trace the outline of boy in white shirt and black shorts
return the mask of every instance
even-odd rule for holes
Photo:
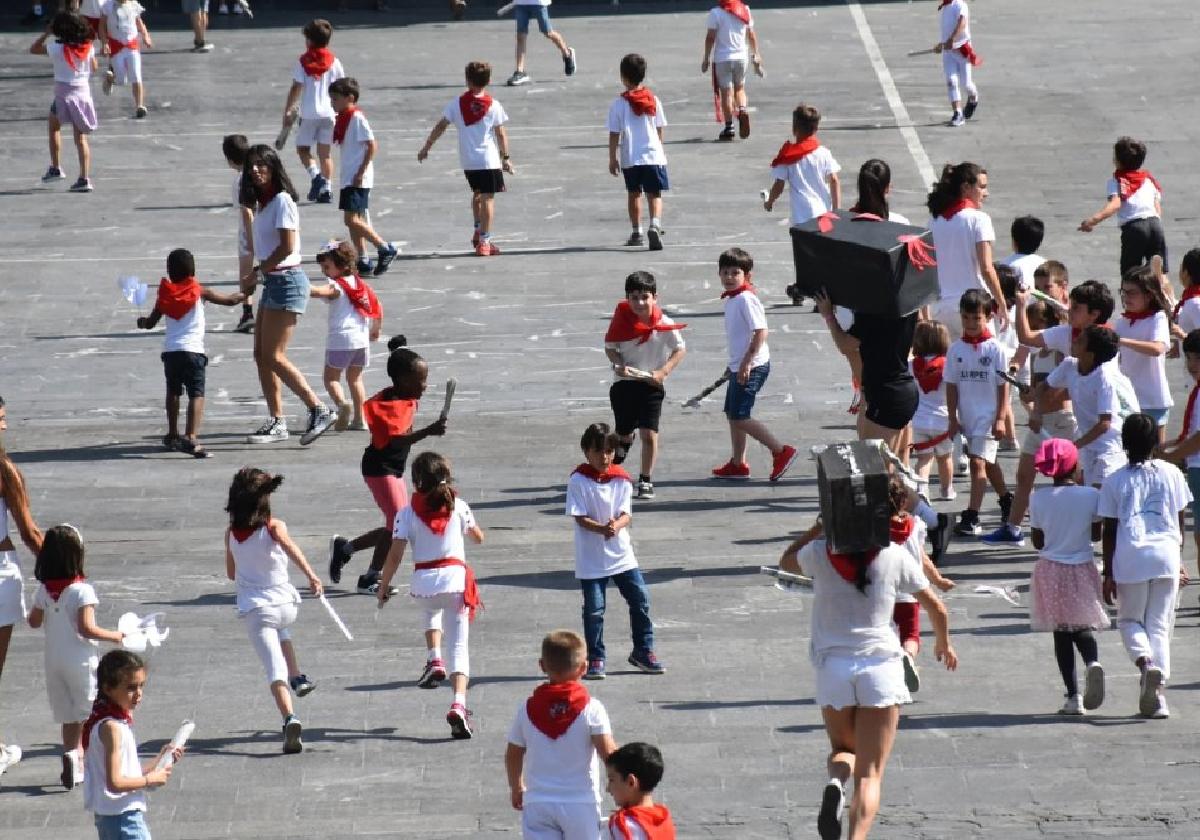
[[[1161,187],[1150,172],[1142,168],[1147,152],[1146,145],[1140,141],[1126,136],[1118,139],[1114,147],[1114,162],[1116,169],[1106,185],[1108,201],[1100,211],[1086,219],[1079,226],[1079,231],[1090,232],[1107,218],[1116,215],[1121,234],[1120,271],[1122,275],[1131,268],[1148,263],[1155,254],[1162,258],[1164,274],[1168,265],[1166,242],[1161,222]],[[1163,292],[1171,290],[1168,284]]]

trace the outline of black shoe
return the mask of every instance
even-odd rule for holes
[[[566,55],[563,58],[565,75],[569,76],[573,76],[577,70],[576,54],[574,48],[569,48]]]
[[[1001,513],[1003,522],[1008,523],[1014,499],[1014,493],[1010,491],[1006,493],[999,498],[998,503]]]
[[[931,548],[929,557],[936,566],[948,547],[952,534],[950,515],[944,513],[937,513],[937,527],[928,531]]]
[[[625,243],[626,247],[638,247],[644,245],[644,241],[641,231],[633,231]]]
[[[330,540],[329,557],[329,578],[333,584],[340,583],[342,569],[350,560],[353,552],[347,539],[335,534]]]
[[[253,333],[255,318],[253,310],[243,312],[237,325],[235,326],[234,331],[243,334],[249,334]]]
[[[719,133],[717,140],[720,142],[729,142],[734,140],[736,136],[736,132],[732,125],[728,125]]]
[[[963,110],[963,116],[965,120],[970,120],[976,111],[980,101],[977,99],[968,99]]]
[[[663,249],[663,244],[662,240],[664,233],[661,227],[651,225],[648,229],[647,237],[649,242],[648,246],[650,251],[659,251]]]
[[[793,305],[800,306],[805,302],[806,297],[800,290],[797,284],[789,284],[785,289],[785,294],[787,294],[791,300]]]
[[[619,465],[623,463],[627,457],[629,449],[629,446],[622,442],[618,442],[617,446],[614,452],[613,464]]]
[[[356,263],[356,269],[361,277],[362,276],[371,275],[373,271],[373,262],[368,258],[360,257]]]
[[[954,533],[959,536],[976,537],[982,535],[982,529],[979,523],[978,512],[973,510],[968,509],[961,512],[959,521],[954,528]]]

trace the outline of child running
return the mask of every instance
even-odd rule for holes
[[[240,134],[224,136],[222,143],[222,151],[228,166],[236,173],[233,181],[232,196],[232,205],[236,214],[238,273],[239,278],[250,274],[254,265],[253,234],[254,210],[240,203],[242,173],[249,150],[248,138]],[[241,316],[233,331],[241,333],[252,333],[254,328],[253,293],[243,300]]]
[[[623,174],[627,195],[627,211],[633,231],[624,245],[639,248],[643,243],[642,233],[641,196],[646,193],[650,221],[647,231],[650,251],[662,250],[664,232],[661,225],[663,208],[662,193],[670,189],[666,156],[663,147],[663,129],[667,124],[661,101],[643,84],[648,70],[646,59],[633,52],[622,57],[619,69],[621,81],[626,90],[610,105],[606,124],[609,135],[609,171],[613,178]]]
[[[983,62],[972,47],[969,23],[969,12],[966,0],[941,0],[938,10],[940,19],[940,41],[936,47],[937,52],[941,53],[949,96],[953,111],[949,124],[952,128],[961,126],[974,115],[979,103],[979,94],[972,78],[972,70]],[[964,106],[963,97],[964,90],[967,96]]]
[[[1180,585],[1188,580],[1181,561],[1181,513],[1193,499],[1182,473],[1174,465],[1151,457],[1158,440],[1157,423],[1147,414],[1131,414],[1122,425],[1121,440],[1129,463],[1104,479],[1097,512],[1103,519],[1103,593],[1106,604],[1118,603],[1118,626],[1127,652],[1141,672],[1139,710],[1143,717],[1162,719],[1170,716],[1163,689],[1170,676],[1170,637],[1173,625],[1176,596]]]
[[[936,459],[940,488],[940,500],[951,501],[958,496],[953,484],[952,442],[949,430],[949,416],[946,401],[945,363],[950,344],[949,332],[945,325],[937,321],[919,321],[914,331],[910,369],[920,391],[917,410],[912,420],[912,451],[916,458],[916,472],[927,485],[931,466]]]
[[[348,241],[332,241],[316,255],[322,272],[329,281],[326,287],[312,287],[310,294],[329,303],[329,316],[323,376],[325,386],[336,407],[335,431],[366,430],[364,418],[365,389],[362,376],[370,361],[370,344],[379,338],[383,311],[373,290],[355,271],[356,250]],[[339,383],[344,372],[350,396],[348,401]]]
[[[718,137],[718,141],[732,141],[735,135],[733,124],[735,109],[738,122],[738,133],[743,140],[750,136],[750,124],[745,87],[747,64],[752,61],[759,76],[763,75],[762,63],[750,8],[741,0],[719,0],[708,13],[701,73],[708,73],[710,68],[710,54],[714,92],[719,90],[720,108],[724,121],[724,128]]]
[[[606,758],[607,789],[619,809],[608,818],[605,840],[675,840],[676,832],[670,813],[666,806],[654,803],[653,792],[663,776],[664,764],[662,755],[658,748],[648,743],[634,742],[622,745]]]
[[[454,697],[446,718],[454,739],[470,739],[473,734],[466,696],[470,672],[468,647],[469,625],[481,605],[474,572],[465,559],[464,535],[481,545],[485,533],[476,523],[469,505],[454,492],[449,460],[436,453],[424,452],[415,459],[412,468],[414,491],[410,504],[396,516],[391,545],[378,590],[378,604],[381,608],[392,592],[390,584],[401,563],[407,544],[412,543],[414,567],[409,595],[424,601],[427,660],[416,686],[433,690],[449,675]],[[448,667],[442,656],[443,634],[448,655]]]
[[[1114,162],[1116,169],[1106,185],[1108,201],[1098,212],[1081,222],[1078,230],[1089,233],[1110,216],[1116,215],[1121,237],[1120,270],[1123,277],[1130,268],[1149,263],[1153,256],[1160,256],[1165,267],[1167,263],[1167,248],[1161,220],[1161,189],[1156,179],[1143,166],[1147,152],[1145,143],[1127,136],[1118,139],[1114,147]]]
[[[793,110],[792,125],[794,140],[784,143],[771,164],[771,173],[774,180],[764,204],[764,209],[770,212],[786,187],[789,191],[790,227],[799,225],[841,206],[840,165],[816,136],[822,115],[815,107],[801,103]]]
[[[96,696],[97,642],[120,644],[124,637],[121,632],[100,628],[95,622],[95,607],[99,603],[94,589],[84,575],[85,548],[79,532],[71,525],[63,524],[48,529],[37,557],[34,575],[40,583],[27,621],[34,630],[45,625],[45,668],[47,693],[54,720],[61,724],[63,748],[61,782],[69,791],[85,778],[81,735]]]
[[[1107,629],[1111,623],[1101,599],[1101,581],[1094,562],[1092,543],[1101,536],[1097,510],[1100,494],[1097,489],[1075,484],[1078,454],[1073,442],[1053,437],[1040,445],[1034,460],[1036,471],[1052,479],[1054,485],[1036,490],[1030,500],[1031,541],[1039,553],[1030,581],[1030,619],[1032,631],[1053,633],[1055,656],[1066,690],[1066,700],[1058,713],[1066,715],[1080,715],[1099,708],[1104,698],[1104,675],[1093,631]],[[1075,649],[1080,653],[1086,667],[1084,692],[1081,698],[1076,678]]]
[[[102,15],[99,26],[99,37],[105,44],[106,54],[110,55],[110,62],[105,74],[102,89],[106,95],[110,94],[114,84],[119,86],[130,85],[135,108],[134,118],[142,119],[147,116],[144,85],[142,77],[140,41],[147,49],[153,49],[153,43],[142,17],[145,8],[136,0],[102,0],[101,7]]]
[[[1121,281],[1120,292],[1124,310],[1112,325],[1119,338],[1119,367],[1133,385],[1142,412],[1154,418],[1159,427],[1159,444],[1164,443],[1170,409],[1173,405],[1166,373],[1166,354],[1171,345],[1170,313],[1172,308],[1163,295],[1161,285],[1150,266],[1137,266],[1126,271]]]
[[[151,834],[144,818],[148,803],[146,791],[162,787],[169,781],[173,770],[171,764],[159,769],[158,762],[169,753],[175,762],[182,758],[183,748],[165,744],[153,759],[144,763],[139,760],[137,740],[132,728],[132,713],[142,702],[146,681],[146,664],[138,654],[122,650],[114,650],[107,653],[99,662],[97,673],[98,688],[96,701],[82,729],[82,745],[87,769],[84,778],[84,808],[93,812],[99,840],[149,840]]]
[[[549,6],[552,0],[514,0],[513,6],[516,28],[515,70],[507,81],[507,86],[518,86],[528,84],[532,81],[525,70],[528,34],[530,21],[536,19],[540,32],[560,51],[564,65],[564,72],[567,77],[575,75],[577,67],[575,50],[569,46],[561,34],[552,28],[549,17]],[[460,18],[466,2],[459,5],[459,0],[454,0],[455,18]]]
[[[306,50],[300,57],[293,70],[292,83],[283,108],[283,125],[289,125],[298,106],[299,124],[296,131],[296,150],[300,161],[311,179],[307,198],[309,202],[328,203],[332,201],[331,185],[332,173],[331,145],[335,123],[334,113],[329,94],[330,84],[346,75],[340,62],[329,48],[333,26],[325,19],[313,19],[301,29],[306,42]],[[313,158],[312,149],[316,146],[317,158]]]
[[[50,166],[42,177],[43,183],[66,179],[61,164],[61,127],[66,122],[72,126],[80,172],[78,179],[68,188],[72,192],[91,192],[93,187],[90,177],[91,155],[88,136],[98,125],[89,84],[91,72],[97,67],[88,23],[82,16],[69,12],[60,12],[54,18],[48,31],[37,38],[30,48],[30,53],[49,56],[52,62],[54,81],[54,97],[48,116]],[[52,44],[45,43],[52,34],[56,40]]]
[[[298,547],[289,536],[285,523],[271,517],[270,496],[282,483],[283,477],[245,466],[236,473],[230,485],[226,510],[231,518],[225,537],[225,566],[227,577],[236,584],[238,614],[243,620],[252,644],[266,671],[270,691],[283,721],[283,753],[292,754],[303,751],[301,722],[294,714],[289,688],[302,698],[317,687],[300,670],[289,627],[297,619],[300,595],[288,579],[289,559],[306,576],[313,596],[322,595],[322,585]]]

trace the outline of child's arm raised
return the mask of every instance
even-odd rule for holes
[[[204,286],[201,296],[204,301],[213,303],[218,305],[231,306],[244,302],[246,295],[240,291],[234,293],[228,294],[217,292]]]
[[[523,762],[526,750],[524,747],[509,743],[506,748],[504,763],[510,791],[510,799],[512,806],[515,810],[523,810],[523,796],[525,789],[523,778]]]
[[[1165,342],[1140,340],[1123,337],[1119,339],[1119,346],[1127,348],[1144,355],[1155,357],[1164,355],[1167,352],[1168,346]]]
[[[149,330],[154,328],[162,317],[162,313],[157,307],[153,308],[148,316],[141,316],[136,319],[136,324],[139,329]]]
[[[393,539],[381,574],[377,596],[379,605],[384,604],[390,597],[389,591],[391,582],[400,565],[407,546],[407,540],[401,539]]]
[[[40,35],[29,48],[30,54],[43,55],[48,54],[45,44],[51,34],[48,30]]]
[[[1108,202],[1095,214],[1087,218],[1079,226],[1079,231],[1086,232],[1090,232],[1101,223],[1116,213],[1120,209],[1121,200],[1119,195],[1114,195],[1109,197]]]
[[[432,147],[442,135],[450,124],[443,116],[435,125],[431,131],[425,143],[418,152],[417,158],[419,162],[423,162],[427,157]]]
[[[331,282],[324,286],[318,286],[314,285],[310,287],[310,296],[316,298],[330,300],[335,299],[341,296],[341,292],[336,283]]]
[[[814,295],[814,300],[818,310],[825,322],[837,349],[845,356],[849,357],[859,352],[860,340],[842,329],[836,318],[833,305],[826,292],[822,289]]]
[[[323,586],[320,580],[315,574],[301,551],[289,536],[285,525],[282,521],[272,520],[269,526],[269,533],[306,577],[313,595],[320,596],[323,592]]]
[[[95,624],[94,605],[89,604],[80,607],[77,616],[77,627],[79,635],[86,639],[109,642],[120,645],[124,638],[124,634],[114,630],[106,630]]]
[[[808,530],[790,544],[781,556],[779,564],[780,570],[799,575],[803,573],[798,558],[799,551],[809,543],[823,534],[823,524],[819,518]]]
[[[1040,330],[1033,330],[1029,324],[1027,310],[1030,296],[1027,291],[1018,290],[1017,294],[1015,312],[1015,326],[1018,339],[1021,345],[1041,349],[1047,349]]]
[[[106,787],[109,792],[119,794],[163,786],[169,779],[172,771],[170,767],[159,769],[152,769],[141,776],[127,776],[122,773],[122,753],[119,742],[121,736],[116,721],[109,719],[101,722],[97,727],[100,742],[105,752]]]

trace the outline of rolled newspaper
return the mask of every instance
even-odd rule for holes
[[[172,750],[184,747],[194,730],[195,724],[190,720],[184,720],[169,743],[168,748],[158,760],[155,766],[157,770],[165,769],[173,765],[175,761]]]

